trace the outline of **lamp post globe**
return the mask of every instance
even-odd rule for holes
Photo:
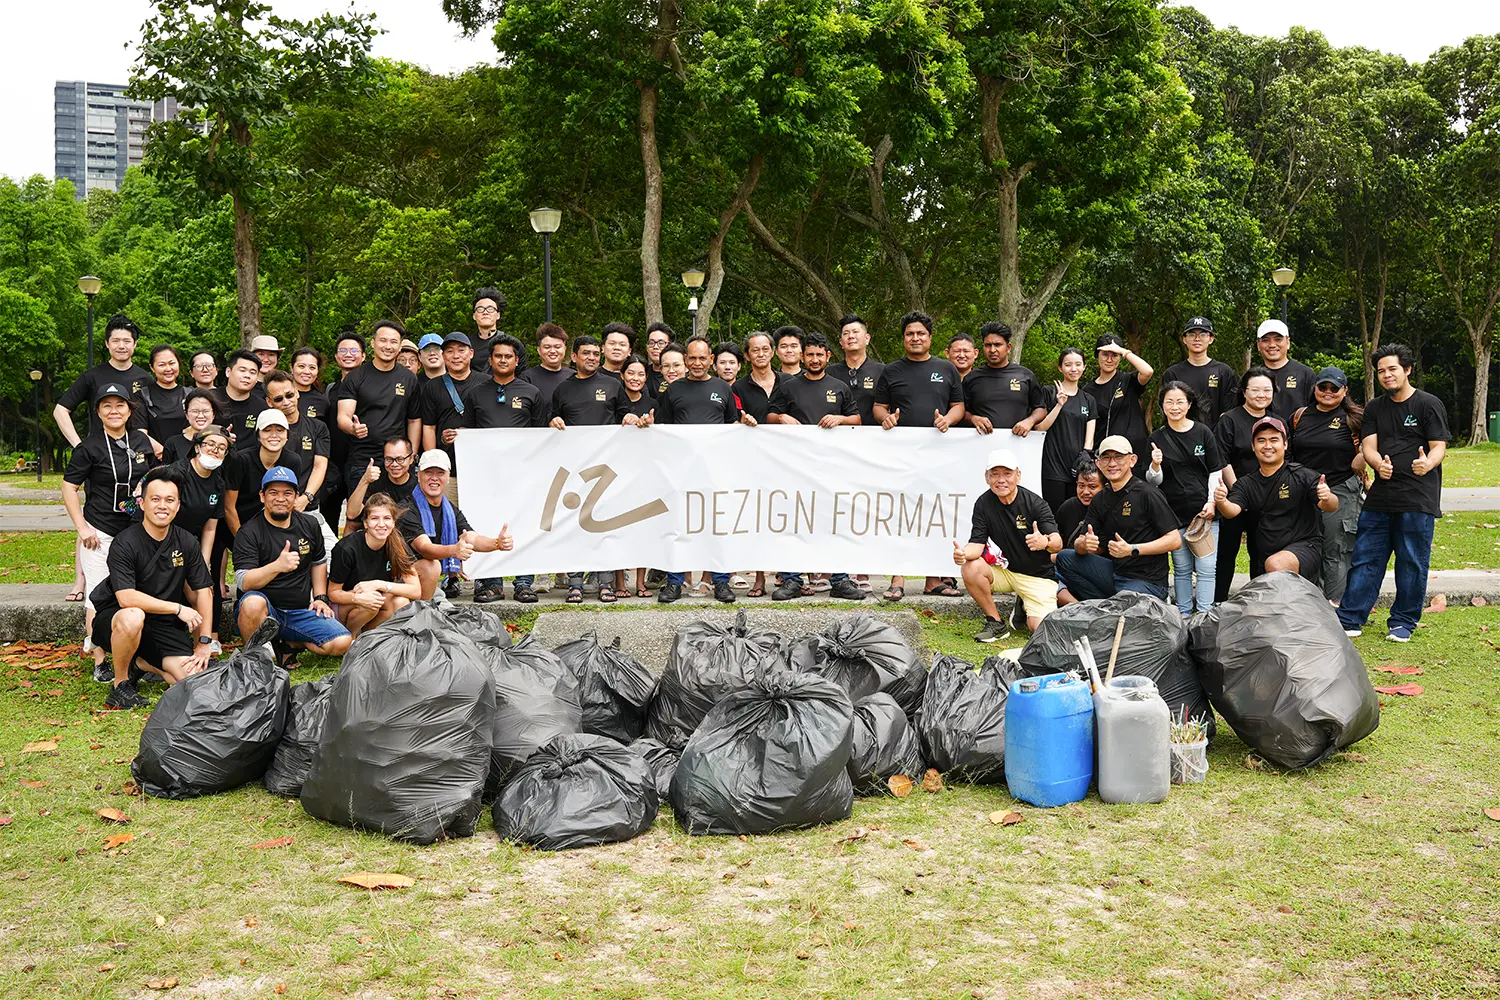
[[[690,321],[690,333],[695,336],[698,332],[696,323],[699,307],[697,291],[703,285],[705,278],[705,272],[695,267],[682,271],[681,276],[682,283],[690,292],[690,300],[688,306]]]
[[[530,223],[534,231],[542,235],[544,254],[544,287],[545,317],[547,322],[552,322],[552,305],[550,271],[551,273],[550,252],[550,235],[559,229],[562,211],[546,207],[533,210],[529,213]]]
[[[1281,290],[1281,318],[1284,325],[1288,320],[1288,288],[1294,281],[1296,277],[1296,271],[1288,267],[1279,267],[1274,269],[1271,276],[1273,281]]]

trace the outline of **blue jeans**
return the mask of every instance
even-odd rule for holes
[[[1068,589],[1080,600],[1103,599],[1123,591],[1138,592],[1165,600],[1167,596],[1167,588],[1144,580],[1117,575],[1114,571],[1114,560],[1098,555],[1080,555],[1073,549],[1065,547],[1058,555],[1057,568],[1060,579],[1065,577]]]
[[[668,572],[666,575],[668,584],[673,586],[682,587],[685,582],[685,574]],[[714,572],[710,574],[713,584],[728,583],[731,577],[730,573],[722,573]]]
[[[783,584],[793,583],[802,584],[802,574],[799,572],[781,572],[779,575]],[[831,584],[835,584],[841,581],[848,580],[850,575],[843,573],[830,573],[829,578]]]
[[[499,588],[503,587],[504,577],[484,578],[475,581],[476,590],[487,586]],[[514,578],[514,586],[531,588],[536,580],[534,575],[518,576]]]
[[[1388,620],[1388,628],[1403,627],[1414,630],[1420,619],[1425,600],[1427,579],[1436,518],[1432,515],[1418,512],[1389,513],[1364,509],[1360,514],[1347,586],[1337,615],[1346,629],[1362,628],[1366,623],[1380,591],[1389,557],[1394,553],[1396,592]]]
[[[1217,563],[1218,518],[1209,523],[1215,545],[1214,550],[1204,556],[1195,556],[1185,540],[1179,548],[1171,552],[1173,571],[1173,584],[1176,607],[1185,618],[1194,612],[1195,596],[1197,612],[1210,610],[1214,605]],[[1196,571],[1197,578],[1195,587],[1193,576]]]
[[[302,643],[320,647],[337,638],[349,635],[348,629],[334,617],[323,617],[308,608],[281,609],[273,605],[263,592],[257,591],[247,591],[239,595],[235,613],[247,598],[258,597],[265,601],[268,611],[268,617],[275,619],[280,626],[279,639],[291,643]]]

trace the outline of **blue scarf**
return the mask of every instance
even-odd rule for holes
[[[437,537],[438,544],[446,546],[458,543],[458,533],[456,525],[455,508],[445,496],[441,498],[442,525]],[[435,528],[432,506],[418,485],[412,492],[413,501],[421,517],[424,534],[433,537]],[[457,557],[447,557],[442,560],[442,571],[448,575],[455,575],[460,572],[462,564]]]

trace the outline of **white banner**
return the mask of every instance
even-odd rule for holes
[[[984,436],[965,426],[942,434],[934,429],[822,428],[800,426],[658,425],[647,428],[595,427],[460,430],[457,442],[460,506],[477,532],[492,536],[507,523],[516,543],[513,552],[476,554],[464,568],[469,578],[646,567],[677,571],[749,569],[953,575],[952,541],[967,542],[975,498],[987,488],[983,470],[990,450],[1010,446],[1021,460],[1024,487],[1040,493],[1042,432],[1015,439],[1007,430]]]

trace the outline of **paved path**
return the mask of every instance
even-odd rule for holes
[[[1500,510],[1500,488],[1443,488],[1442,493],[1442,508],[1445,512],[1454,511],[1483,511]]]

